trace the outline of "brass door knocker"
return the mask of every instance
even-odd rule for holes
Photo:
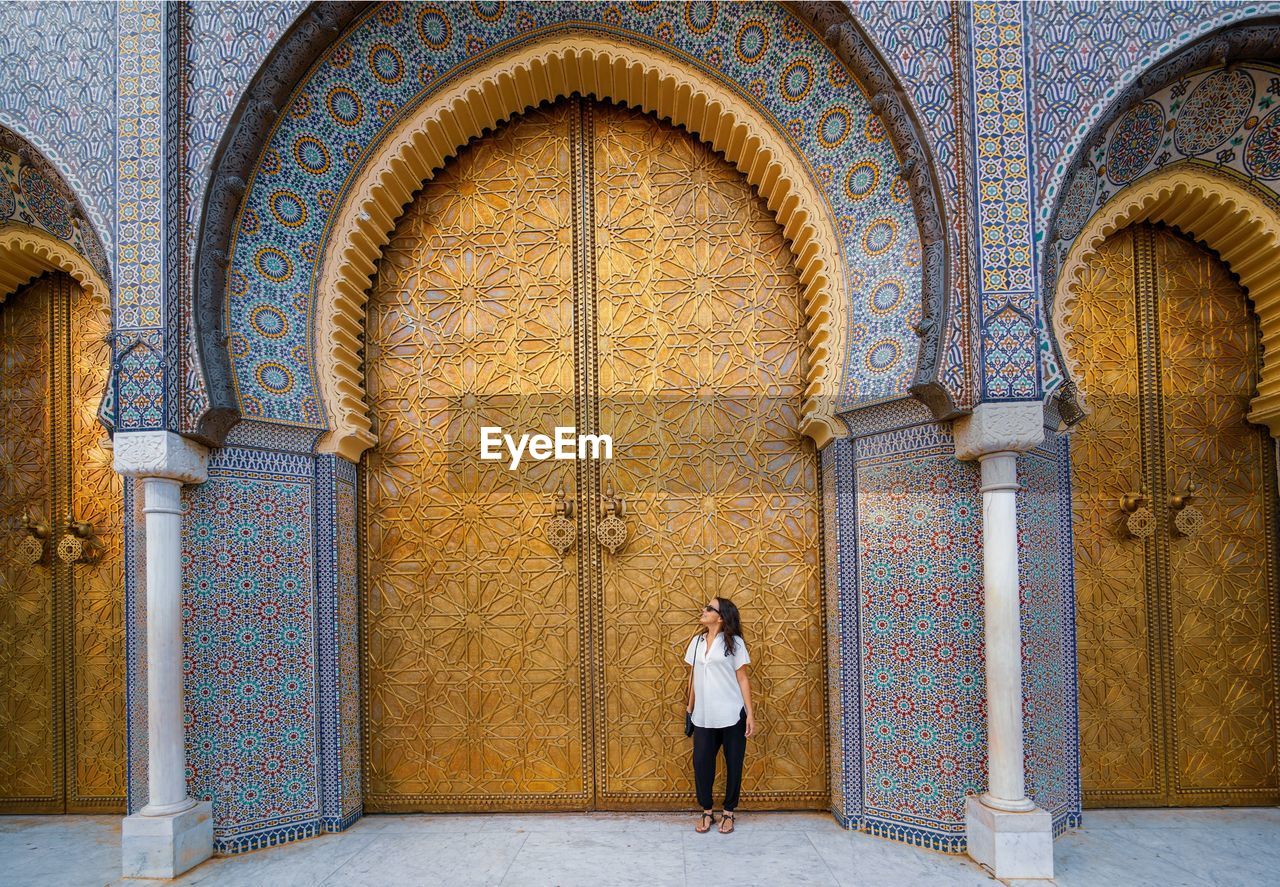
[[[93,526],[88,522],[74,520],[68,511],[66,526],[67,533],[59,541],[56,551],[58,559],[66,564],[91,563],[97,558],[98,546],[93,538],[94,532]]]
[[[563,480],[556,493],[551,515],[545,525],[546,538],[549,544],[561,555],[574,544],[577,534],[577,525],[573,519],[574,503],[571,497],[567,495]]]
[[[595,526],[595,534],[598,542],[611,554],[616,554],[626,543],[628,534],[626,524],[622,518],[625,513],[625,503],[621,496],[615,496],[611,481],[606,488],[601,506],[601,521]]]
[[[28,509],[24,509],[22,517],[21,528],[26,531],[26,535],[21,539],[15,549],[14,559],[17,563],[28,566],[32,566],[42,563],[46,556],[46,544],[52,533],[51,527],[45,522],[37,518],[33,518]]]
[[[1175,512],[1173,523],[1176,530],[1183,535],[1189,537],[1197,535],[1203,530],[1206,520],[1202,511],[1190,503],[1199,489],[1193,480],[1187,486],[1186,491],[1171,493],[1169,497],[1169,508]]]
[[[1126,513],[1125,527],[1129,534],[1135,538],[1146,539],[1153,535],[1155,527],[1155,520],[1146,495],[1144,485],[1140,485],[1137,493],[1130,491],[1122,494],[1118,501],[1118,506],[1122,512]]]

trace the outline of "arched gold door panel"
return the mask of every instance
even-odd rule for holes
[[[599,427],[620,445],[605,473],[633,509],[627,546],[618,556],[602,555],[598,606],[602,699],[598,714],[597,767],[599,802],[604,806],[687,806],[692,792],[688,739],[670,725],[685,691],[687,671],[680,658],[692,633],[691,621],[711,594],[731,597],[744,611],[760,735],[751,744],[744,775],[744,798],[763,806],[825,806],[827,799],[825,707],[815,450],[798,432],[803,389],[801,289],[780,227],[736,171],[704,144],[648,116],[605,105],[594,110]]]
[[[1275,646],[1277,596],[1275,466],[1267,431],[1246,421],[1247,405],[1256,388],[1259,353],[1255,325],[1245,295],[1219,260],[1192,242],[1166,229],[1141,224],[1111,237],[1085,277],[1072,334],[1091,414],[1072,436],[1082,766],[1086,802],[1093,806],[1275,804],[1278,800]]]
[[[816,454],[796,432],[803,384],[801,293],[780,228],[734,168],[688,135],[637,112],[573,99],[518,118],[467,150],[421,192],[393,234],[370,298],[368,377],[380,443],[364,462],[366,810],[686,808],[692,791],[688,743],[681,730],[686,668],[681,657],[707,595],[730,594],[746,609],[761,734],[752,744],[743,796],[756,806],[823,807],[828,799]],[[523,461],[517,469],[477,459],[484,425],[515,433],[550,433],[558,425],[614,436],[613,461]],[[610,553],[603,509],[609,484],[624,502],[625,544]],[[561,486],[573,504],[568,536],[547,533]]]
[[[503,462],[478,460],[482,425],[522,432],[574,425],[574,271],[570,169],[571,109],[568,105],[527,115],[474,146],[430,183],[409,208],[384,252],[368,311],[368,387],[380,443],[364,461],[364,665],[366,810],[491,809],[496,806],[581,809],[590,805],[588,678],[582,664],[588,646],[575,549],[561,557],[542,537],[541,524],[566,463],[527,461],[515,472]]]
[[[0,554],[0,812],[102,812],[122,810],[124,789],[123,568],[120,480],[111,468],[110,441],[96,414],[110,372],[109,314],[66,275],[51,273],[11,295],[0,306],[0,528],[3,550]],[[83,537],[68,533],[69,517]]]

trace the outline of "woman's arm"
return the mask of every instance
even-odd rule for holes
[[[736,671],[736,677],[741,690],[746,711],[746,723],[745,736],[750,737],[755,731],[755,726],[749,679],[746,672],[746,666],[742,665]]]
[[[689,679],[687,697],[687,713],[693,713],[695,696],[694,689],[694,667],[690,665]]]

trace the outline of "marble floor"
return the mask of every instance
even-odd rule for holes
[[[344,833],[207,862],[173,883],[254,887],[393,885],[517,885],[587,885],[594,887],[687,885],[875,887],[910,887],[914,885],[992,885],[994,880],[965,857],[940,854],[841,829],[826,814],[743,814],[735,835],[695,834],[692,816],[657,814],[440,815],[366,817]],[[1280,809],[1088,812],[1085,825],[1056,842],[1057,883],[1066,887],[1175,887],[1209,885],[1228,887],[1280,884]],[[0,816],[0,883],[9,887],[66,887],[165,883],[119,880],[120,818],[112,816]]]

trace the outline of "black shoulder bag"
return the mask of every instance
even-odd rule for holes
[[[692,713],[687,711],[686,713],[685,726],[685,733],[686,737],[692,736],[694,731],[694,725],[692,721]],[[694,666],[696,669],[696,646],[695,649],[695,661]]]

